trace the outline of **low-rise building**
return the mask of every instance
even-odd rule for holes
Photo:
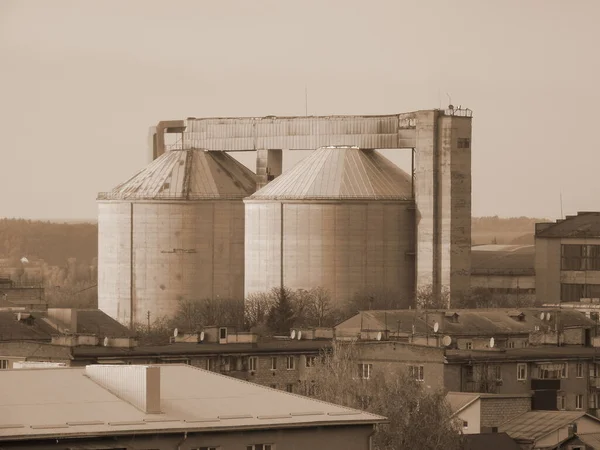
[[[505,301],[517,302],[518,304],[531,303],[535,300],[535,245],[504,245],[490,244],[473,246],[471,254],[471,287],[476,290],[481,289],[485,290],[501,304]]]
[[[72,448],[91,449],[221,449],[283,450],[287,448],[320,449],[344,448],[350,450],[368,450],[375,425],[387,422],[383,417],[260,386],[185,365],[139,366],[92,366],[81,368],[26,369],[0,371],[0,444],[3,449]]]
[[[446,396],[454,417],[457,417],[462,423],[462,433],[467,434],[492,433],[497,432],[500,425],[507,422],[520,415],[531,410],[531,394],[489,394],[479,393],[449,392]]]

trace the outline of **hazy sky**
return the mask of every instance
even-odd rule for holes
[[[449,93],[454,104],[473,109],[473,215],[558,217],[561,191],[565,214],[583,210],[600,210],[598,112],[600,97],[600,1],[530,0],[413,0],[352,0],[126,1],[0,0],[0,216],[36,218],[85,219],[96,217],[96,192],[108,190],[146,165],[148,127],[162,120],[209,116],[304,115],[307,85],[309,114],[386,114],[447,106]]]

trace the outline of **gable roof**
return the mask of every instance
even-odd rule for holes
[[[559,429],[569,425],[585,417],[597,422],[600,430],[600,421],[592,416],[580,411],[529,411],[507,422],[499,427],[499,432],[506,432],[511,438],[516,439],[531,440],[535,441]]]
[[[21,340],[28,341],[37,341],[46,342],[51,340],[51,333],[52,327],[42,322],[34,320],[23,320],[21,321],[17,320],[17,312],[9,311],[0,311],[0,341],[17,341]]]
[[[567,237],[572,238],[595,237],[600,237],[600,212],[578,212],[576,216],[568,216],[562,220],[558,220],[553,223],[540,223],[536,224],[536,230],[535,234],[536,238],[552,238]]]
[[[108,435],[116,431],[128,433],[157,433],[157,427],[164,433],[189,431],[200,432],[230,431],[242,429],[270,429],[282,427],[311,427],[331,425],[373,424],[387,422],[384,417],[300,396],[185,365],[160,365],[161,415],[147,414],[85,376],[85,368],[22,369],[0,371],[0,440],[83,435],[93,436]]]
[[[448,392],[446,395],[446,399],[454,416],[459,413],[475,402],[481,398],[479,393],[453,392]]]
[[[521,450],[520,445],[515,442],[507,433],[484,433],[482,434],[468,434],[463,436],[464,440],[464,450]]]
[[[251,196],[248,200],[271,199],[344,199],[342,198],[380,200],[412,200],[412,183],[409,175],[378,152],[374,150],[360,149],[356,147],[321,147],[290,169]]]

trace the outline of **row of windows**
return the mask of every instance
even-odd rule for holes
[[[1,360],[0,361],[0,370],[4,370],[9,369],[9,361],[4,359],[3,359]]]
[[[600,271],[600,245],[585,245],[563,244],[561,247],[561,270],[570,271]]]
[[[409,377],[418,381],[424,381],[424,366],[422,365],[414,366],[416,365],[408,365],[408,373]],[[372,371],[372,364],[358,364],[358,378],[363,379],[370,379]]]
[[[218,359],[212,358],[206,359],[206,369],[212,371],[216,371],[218,362],[220,364],[219,369],[220,371],[227,372],[234,370],[252,371],[254,372],[258,371],[259,365],[259,357],[255,356],[244,358],[238,358],[225,356]],[[296,370],[296,356],[285,356],[285,370]],[[314,367],[316,364],[317,356],[306,356],[305,365],[307,368]],[[279,357],[270,357],[270,370],[274,371],[279,369]],[[173,362],[182,363],[181,359]],[[189,360],[185,360],[185,363],[190,364]]]
[[[565,283],[561,283],[561,302],[579,302],[583,298],[600,298],[600,284],[585,284]]]
[[[576,394],[575,397],[575,409],[579,410],[584,409],[584,396],[581,394]],[[566,408],[566,395],[559,395],[557,398],[557,408],[560,410],[565,410]]]
[[[543,379],[555,379],[568,378],[568,363],[563,363],[559,364],[553,364],[545,367],[541,365],[538,369],[538,378]],[[522,381],[527,380],[527,373],[528,365],[525,363],[519,363],[517,366],[517,380]],[[575,374],[576,378],[584,378],[584,363],[576,363],[575,368]]]

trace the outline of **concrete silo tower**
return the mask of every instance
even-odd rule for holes
[[[414,206],[411,177],[376,151],[349,147],[324,147],[317,150],[291,169],[245,200],[246,212],[246,294],[267,291],[282,284],[292,289],[310,289],[317,286],[326,287],[335,303],[341,303],[358,292],[373,292],[382,287],[411,302],[414,292]]]
[[[149,312],[151,320],[175,314],[180,299],[202,300],[219,298],[244,301],[244,207],[242,199],[252,194],[256,188],[256,176],[227,153],[189,149],[167,151],[130,179],[109,192],[98,195],[99,246],[98,269],[98,297],[99,308],[124,324],[145,323]]]

